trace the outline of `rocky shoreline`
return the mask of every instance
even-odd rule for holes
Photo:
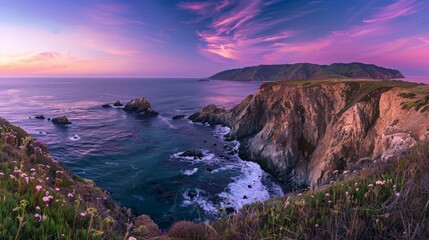
[[[271,173],[284,183],[292,184],[297,187],[323,184],[331,181],[335,171],[346,171],[352,169],[364,159],[377,160],[386,160],[406,150],[418,142],[427,140],[429,135],[428,100],[429,86],[398,81],[305,81],[290,82],[264,83],[255,94],[249,96],[229,111],[211,104],[188,118],[195,122],[226,125],[232,129],[227,137],[241,141],[240,158],[258,162],[264,170]]]

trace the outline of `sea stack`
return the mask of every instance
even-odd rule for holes
[[[52,121],[54,124],[58,124],[63,125],[71,124],[71,123],[66,116],[59,116],[61,117],[56,117],[52,119]]]
[[[137,99],[132,100],[125,105],[124,110],[128,112],[141,113],[142,113],[149,116],[157,116],[160,114],[152,109],[150,104],[146,97],[142,97]]]

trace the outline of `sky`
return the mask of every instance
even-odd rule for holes
[[[10,76],[131,77],[205,77],[226,69],[263,64],[279,64],[305,62],[324,64],[339,62],[363,62],[400,70],[405,76],[429,76],[429,1],[425,0],[223,0],[216,1],[160,0],[125,0],[119,1],[105,0],[101,1],[91,0],[0,0],[0,76]]]

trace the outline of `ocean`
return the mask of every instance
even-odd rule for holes
[[[213,220],[240,208],[245,204],[283,195],[281,188],[274,180],[255,163],[241,160],[236,154],[231,154],[231,149],[237,149],[239,143],[235,141],[225,141],[223,136],[230,130],[226,127],[195,124],[186,119],[172,120],[175,115],[189,115],[212,103],[229,109],[259,88],[260,83],[250,82],[210,81],[196,81],[196,79],[148,79],[103,78],[0,78],[0,116],[21,127],[33,136],[47,144],[51,153],[67,166],[70,170],[81,177],[93,180],[97,185],[111,193],[112,198],[124,206],[132,209],[135,214],[147,214],[163,228],[168,228],[173,222],[181,220],[202,221]],[[124,104],[130,100],[143,96],[148,98],[154,110],[160,113],[158,117],[149,118],[124,112],[122,108],[102,108],[103,104],[112,104],[118,99]],[[35,119],[35,115],[43,115],[47,118],[66,115],[73,124],[66,126],[57,126],[46,120]],[[205,156],[201,159],[179,157],[180,153],[190,149],[202,149]]]

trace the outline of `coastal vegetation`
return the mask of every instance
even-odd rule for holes
[[[109,199],[103,191],[75,175],[70,174],[63,166],[49,154],[45,145],[39,141],[29,136],[21,129],[10,124],[1,118],[0,120],[0,239],[103,239],[107,238],[120,239],[120,235],[126,235],[121,225],[126,222],[126,215],[120,212],[113,202]]]
[[[421,143],[416,145],[405,154],[389,162],[374,162],[360,172],[336,171],[337,181],[333,181],[328,185],[313,189],[308,189],[302,192],[289,194],[283,198],[272,199],[268,201],[245,206],[239,213],[217,221],[210,225],[185,222],[176,223],[168,234],[175,239],[340,239],[426,239],[429,235],[429,215],[428,211],[429,203],[429,143]]]

